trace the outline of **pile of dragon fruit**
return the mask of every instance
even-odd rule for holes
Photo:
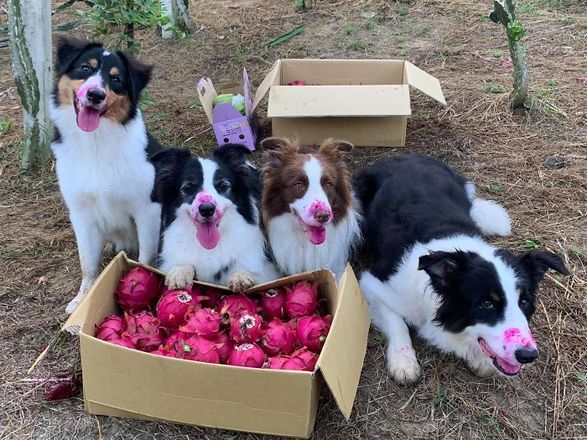
[[[188,286],[180,290],[171,290],[163,286],[158,275],[138,267],[126,273],[121,279],[115,293],[116,300],[123,311],[123,316],[113,315],[106,317],[96,330],[96,337],[114,344],[163,356],[210,363],[221,363],[235,366],[289,370],[314,371],[318,357],[331,325],[331,316],[326,314],[325,301],[319,299],[318,284],[302,280],[289,286],[270,289],[254,295],[231,293],[205,286]]]

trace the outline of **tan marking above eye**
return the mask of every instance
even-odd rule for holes
[[[89,59],[88,63],[93,69],[97,68],[98,64],[98,60],[94,58],[90,58],[92,59]]]
[[[116,67],[112,67],[109,72],[111,76],[115,76],[120,74],[119,69]]]
[[[499,302],[501,301],[501,297],[500,296],[496,291],[492,291],[489,295],[491,299],[495,302]]]

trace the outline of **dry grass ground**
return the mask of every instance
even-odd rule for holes
[[[345,422],[328,392],[324,390],[315,435],[316,439],[383,438],[587,438],[587,109],[587,85],[577,79],[587,74],[587,13],[583,1],[525,0],[518,15],[526,25],[534,104],[529,114],[512,114],[507,107],[507,92],[511,83],[511,69],[500,66],[500,58],[508,53],[502,29],[485,19],[490,3],[470,0],[396,2],[391,0],[319,1],[314,9],[302,14],[294,12],[290,1],[203,1],[191,2],[197,32],[183,41],[163,41],[152,31],[138,33],[142,43],[141,58],[156,64],[156,75],[148,91],[153,100],[144,110],[152,132],[167,144],[186,145],[198,153],[206,153],[214,142],[206,118],[197,103],[195,82],[205,74],[217,83],[238,81],[241,68],[246,66],[255,84],[276,58],[284,57],[406,58],[441,79],[449,106],[441,108],[422,96],[415,96],[406,152],[426,153],[442,159],[476,181],[482,195],[502,202],[514,218],[513,235],[497,243],[516,250],[537,246],[563,254],[573,276],[563,278],[549,273],[541,288],[533,326],[541,349],[540,359],[514,380],[475,378],[458,360],[418,344],[424,376],[415,386],[399,387],[389,380],[384,364],[384,344],[373,330],[351,422]],[[21,137],[21,119],[19,103],[11,77],[7,48],[0,53],[0,438],[30,439],[157,438],[253,439],[259,436],[180,426],[86,415],[81,398],[50,404],[44,401],[44,378],[79,370],[77,340],[62,338],[30,376],[25,371],[65,321],[64,306],[76,291],[80,277],[75,243],[51,166],[35,177],[18,172],[18,150]],[[355,150],[348,161],[353,170],[401,150],[397,149],[363,148]],[[305,32],[273,50],[264,50],[264,44],[303,21]],[[566,167],[550,170],[544,161],[553,154],[566,156]],[[365,11],[377,13],[373,18],[364,18]],[[75,32],[86,36],[87,28]]]

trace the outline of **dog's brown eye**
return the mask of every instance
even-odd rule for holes
[[[90,72],[92,69],[90,65],[85,63],[81,65],[80,68],[83,72]]]
[[[490,310],[495,308],[495,307],[494,303],[488,300],[485,300],[481,305],[482,308]]]
[[[121,81],[120,76],[116,75],[112,76],[110,77],[112,78],[110,78],[112,82],[116,83],[120,83]]]
[[[304,184],[301,182],[296,182],[294,185],[295,189],[299,190],[300,191],[304,189]]]
[[[328,187],[332,187],[333,185],[331,181],[327,180],[323,182],[323,186]]]

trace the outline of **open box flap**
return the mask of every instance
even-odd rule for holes
[[[213,106],[213,102],[217,95],[217,93],[214,87],[210,78],[204,77],[198,81],[197,86],[197,92],[201,103],[210,123],[214,122],[213,121],[212,114]]]
[[[253,107],[253,104],[250,89],[250,81],[245,67],[243,70],[243,93],[245,101],[245,116],[250,119]]]
[[[288,117],[352,117],[356,116],[365,117],[407,116],[411,115],[409,85],[333,85],[311,86],[273,86],[270,93],[267,114],[269,118]]]
[[[269,91],[272,85],[280,85],[281,60],[277,60],[269,72],[259,86],[256,92],[251,113],[254,113],[260,103]]]
[[[83,325],[87,320],[89,311],[94,307],[97,300],[95,296],[91,294],[97,284],[101,284],[104,278],[112,278],[111,283],[117,283],[120,275],[127,266],[128,259],[124,252],[120,252],[107,266],[96,280],[90,290],[85,297],[60,329],[76,336],[81,331]],[[116,270],[112,270],[112,266],[116,266]]]
[[[446,103],[439,80],[407,61],[404,62],[404,81],[406,82],[428,96],[445,105]]]
[[[329,335],[326,340],[318,362],[318,366],[339,408],[347,420],[350,418],[366,351],[370,319],[368,309],[359,287],[358,282],[351,267],[348,264],[339,284],[340,299],[337,306]]]

